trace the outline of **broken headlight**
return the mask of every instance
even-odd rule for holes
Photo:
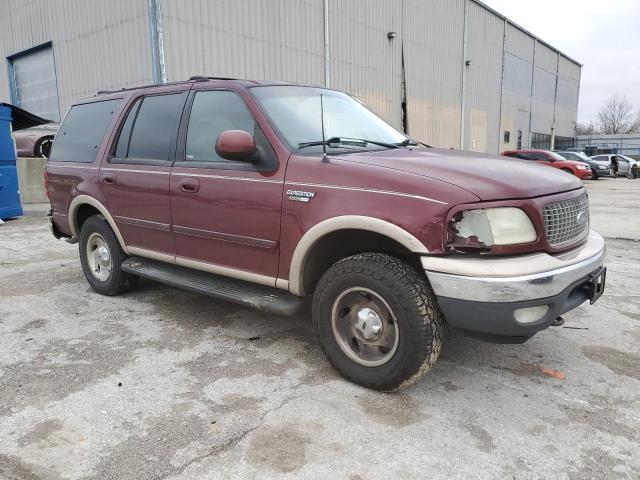
[[[463,251],[468,250],[487,251],[496,246],[514,245],[534,242],[537,238],[537,234],[531,221],[525,212],[521,209],[513,207],[500,207],[496,208],[465,210],[457,213],[453,218],[450,225],[449,240],[449,247]]]

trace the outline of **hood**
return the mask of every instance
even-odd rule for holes
[[[565,162],[571,164],[575,166],[582,166],[586,164],[583,162],[578,161],[574,160],[565,160]]]
[[[484,201],[535,197],[568,191],[584,187],[578,178],[558,169],[538,164],[536,162],[463,151],[440,149],[406,149],[402,148],[377,152],[364,152],[342,155],[336,159],[370,165],[427,177],[446,182],[469,191]]]

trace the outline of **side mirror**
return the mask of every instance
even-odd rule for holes
[[[215,152],[221,157],[228,160],[239,161],[256,162],[259,158],[259,152],[256,147],[254,140],[251,134],[242,130],[228,130],[220,134],[215,146]]]

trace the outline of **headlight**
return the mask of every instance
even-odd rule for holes
[[[590,169],[590,167],[586,165],[578,165],[577,168],[579,169],[586,170]]]
[[[522,244],[534,242],[537,238],[537,234],[528,216],[523,210],[513,207],[501,207],[497,208],[465,210],[457,213],[452,220],[450,246],[456,249],[489,249],[494,246]]]

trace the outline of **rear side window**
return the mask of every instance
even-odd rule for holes
[[[56,136],[50,157],[50,161],[63,162],[73,162],[90,163],[96,160],[97,154],[107,130],[120,106],[121,99],[115,99],[72,106],[62,123]]]
[[[164,162],[170,160],[170,148],[176,132],[180,108],[183,102],[184,94],[180,93],[145,97],[137,101],[130,110],[124,123],[114,152],[116,159],[134,162],[137,160],[159,160]]]

